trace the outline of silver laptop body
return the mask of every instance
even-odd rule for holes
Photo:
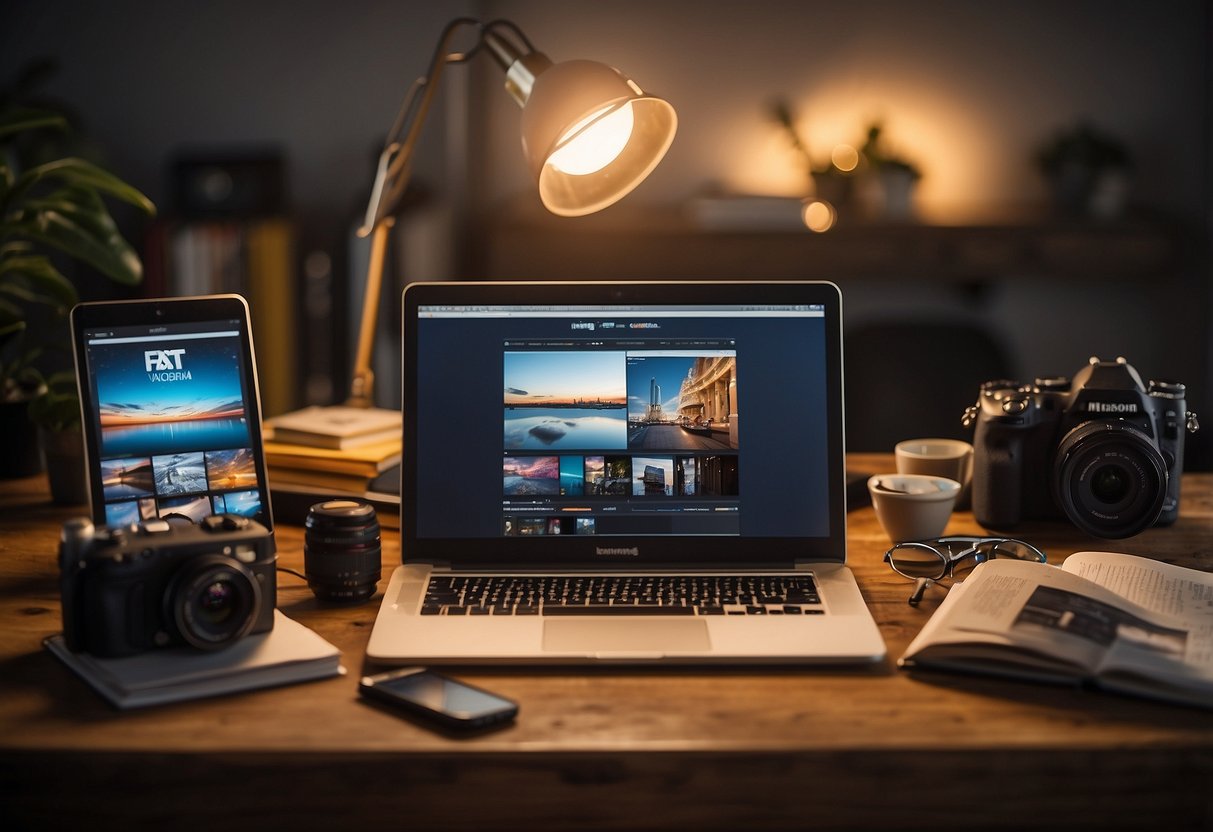
[[[423,283],[408,285],[403,296],[403,464],[401,472],[401,564],[392,574],[367,648],[368,659],[382,663],[868,663],[884,660],[885,645],[846,563],[846,528],[840,296],[836,285],[822,282]]]

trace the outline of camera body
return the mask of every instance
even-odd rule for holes
[[[250,634],[271,631],[276,603],[276,553],[273,536],[264,526],[248,518],[230,514],[208,517],[199,525],[154,519],[124,527],[96,528],[85,518],[70,520],[63,527],[59,552],[64,634],[68,648],[102,657],[126,656],[157,648],[187,645],[205,650],[221,649]]]
[[[1110,362],[1094,358],[1072,378],[1038,378],[1032,386],[1003,380],[983,383],[977,403],[966,410],[964,424],[975,425],[974,464],[971,497],[975,517],[981,525],[996,529],[1013,527],[1023,520],[1065,517],[1090,535],[1106,538],[1126,538],[1148,527],[1173,523],[1178,514],[1185,431],[1197,430],[1195,415],[1187,412],[1183,383],[1151,380],[1148,387],[1123,357]]]

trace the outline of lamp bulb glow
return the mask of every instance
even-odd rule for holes
[[[587,175],[599,171],[615,160],[627,145],[633,131],[634,116],[631,102],[627,102],[613,110],[614,105],[602,108],[589,115],[564,132],[557,143],[558,148],[548,159],[546,163],[569,175]]]

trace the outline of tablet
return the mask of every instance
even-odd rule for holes
[[[120,526],[155,518],[183,517],[197,523],[211,514],[236,514],[252,518],[273,530],[262,444],[259,393],[247,302],[236,294],[201,297],[77,304],[70,315],[82,417],[93,522]]]

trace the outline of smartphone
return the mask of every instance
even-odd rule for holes
[[[71,316],[93,519],[95,523],[122,526],[158,518],[184,518],[197,523],[214,514],[236,514],[251,518],[273,531],[262,443],[259,395],[248,304],[238,294],[200,297],[77,304]]]
[[[483,729],[510,721],[516,716],[520,706],[514,702],[484,690],[444,676],[426,668],[410,667],[361,678],[359,689],[364,696],[399,708],[449,729],[458,730]]]

